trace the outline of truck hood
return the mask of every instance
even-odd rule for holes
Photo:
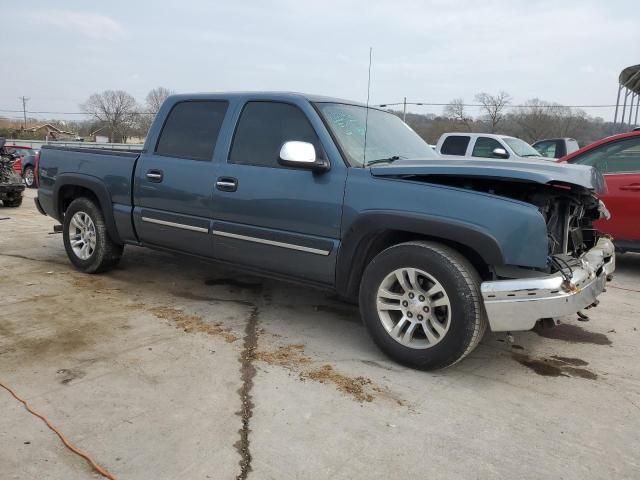
[[[371,167],[372,175],[378,177],[405,177],[418,176],[422,177],[439,176],[467,178],[481,178],[543,184],[562,184],[582,187],[596,193],[603,193],[605,189],[604,179],[598,171],[588,166],[556,163],[545,160],[523,160],[511,161],[507,160],[475,159],[433,159],[399,160],[390,164],[378,165]]]

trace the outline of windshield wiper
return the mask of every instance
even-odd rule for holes
[[[538,154],[526,154],[521,156],[525,157],[542,157],[542,155]]]
[[[404,158],[398,155],[393,155],[393,156],[385,158],[377,159],[369,161],[365,164],[365,168],[366,167],[377,164],[384,163],[392,163],[397,160]]]

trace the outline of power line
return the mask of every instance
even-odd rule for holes
[[[25,110],[24,113],[29,114],[48,114],[71,115],[92,115],[91,113],[83,112],[71,112],[49,111],[31,111]],[[0,109],[0,112],[11,113],[23,113],[23,110]],[[131,112],[132,114],[147,115],[154,115],[158,112]],[[27,97],[26,100],[30,100]]]
[[[557,108],[561,107],[568,108],[612,108],[616,106],[615,104],[569,105],[559,104],[537,105],[518,104],[516,105],[500,105],[505,108]],[[43,111],[35,111],[8,109],[0,109],[0,112],[9,113],[36,114],[63,115],[84,115],[89,116],[92,114],[85,112]],[[423,106],[438,106],[442,107],[450,104],[450,102],[445,103],[431,102],[406,102],[406,105]],[[384,108],[387,107],[405,105],[405,102],[393,102],[391,103],[382,103],[373,106]],[[494,107],[499,105],[487,104],[459,104],[465,107]],[[141,111],[143,112],[131,112],[132,114],[143,115],[154,115],[159,112]],[[28,97],[24,97],[26,102],[30,99]]]
[[[612,108],[616,106],[615,104],[607,105],[608,104],[585,105],[571,105],[557,104],[535,105],[522,104],[516,105],[478,104],[457,104],[466,107],[495,107],[500,106],[506,108],[556,108],[560,107],[571,108]],[[395,102],[393,103],[386,103],[375,105],[378,107],[384,108],[385,107],[405,105],[430,106],[446,106],[451,104],[450,102],[444,103],[422,102]]]

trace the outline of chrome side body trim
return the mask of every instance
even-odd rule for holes
[[[208,233],[208,229],[206,228],[189,225],[178,223],[171,222],[143,216],[141,220],[145,222],[157,224],[186,230],[204,233]]]
[[[329,256],[330,251],[313,248],[282,242],[249,236],[217,230],[212,230],[212,235],[219,236],[258,243],[274,246],[320,255]]]

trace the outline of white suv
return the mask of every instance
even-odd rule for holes
[[[508,159],[516,160],[521,159],[530,159],[534,158],[541,159],[546,159],[529,144],[518,138],[502,135],[479,133],[459,133],[444,133],[439,139],[436,146],[436,151],[442,156],[446,158],[474,157],[479,158]]]

